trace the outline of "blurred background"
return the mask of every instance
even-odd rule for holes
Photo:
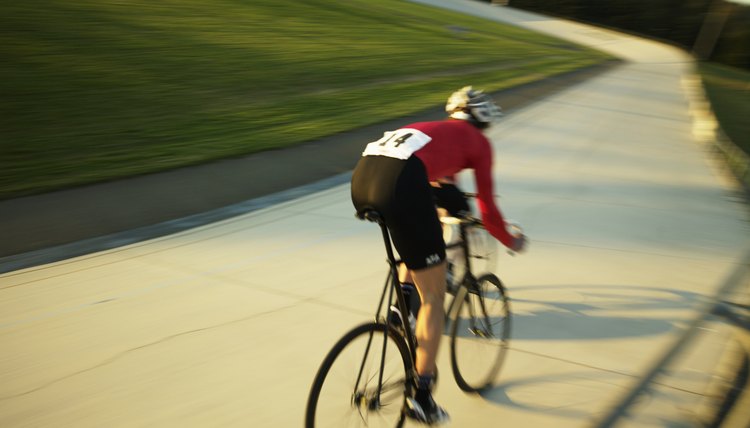
[[[744,118],[750,117],[750,1],[743,0],[563,0],[552,2],[541,0],[511,0],[503,3],[513,7],[588,23],[605,28],[610,28],[675,45],[695,55],[706,93],[721,124],[722,131],[746,154],[750,152],[750,121]],[[747,172],[745,167],[737,166],[737,174],[744,177]]]
[[[0,3],[2,26],[0,33],[0,131],[0,200],[213,161],[288,146],[441,105],[444,89],[472,81],[488,90],[500,90],[613,59],[602,53],[517,28],[402,1],[349,1],[313,0],[293,5],[266,0],[249,2],[145,1],[34,0]],[[723,129],[739,147],[748,148],[748,75],[750,67],[750,6],[722,0],[563,0],[559,1],[511,0],[509,6],[609,27],[675,44],[701,58],[700,72]]]

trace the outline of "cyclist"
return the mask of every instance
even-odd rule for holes
[[[367,145],[353,173],[351,187],[352,202],[359,213],[372,208],[381,213],[394,243],[420,296],[421,306],[417,317],[415,334],[417,339],[416,364],[418,379],[415,396],[407,398],[407,414],[410,418],[432,425],[449,421],[448,413],[433,400],[431,391],[436,370],[435,360],[444,326],[444,298],[446,290],[446,249],[430,183],[445,177],[451,177],[463,169],[474,169],[477,193],[477,204],[486,229],[504,245],[516,251],[522,250],[526,242],[523,235],[515,237],[506,229],[503,217],[493,198],[492,162],[493,158],[491,144],[481,131],[502,116],[500,109],[489,96],[467,85],[450,96],[446,105],[449,118],[439,121],[414,123],[394,131],[386,132],[382,138]]]

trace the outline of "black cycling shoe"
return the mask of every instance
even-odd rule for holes
[[[428,395],[426,402],[421,403],[415,398],[409,397],[407,400],[406,416],[411,419],[417,422],[432,426],[440,425],[448,423],[450,420],[448,413],[441,407],[434,402],[431,395]]]

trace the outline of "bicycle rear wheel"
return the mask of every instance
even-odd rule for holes
[[[480,391],[492,385],[501,367],[508,349],[511,324],[511,316],[509,300],[501,282],[495,275],[485,274],[476,280],[476,287],[460,287],[455,298],[458,302],[454,310],[451,332],[451,362],[454,376],[459,387],[468,392]]]
[[[355,427],[359,426],[378,427],[402,427],[405,417],[405,400],[414,383],[412,378],[413,368],[410,352],[403,337],[385,324],[375,323],[367,323],[359,326],[350,331],[337,342],[322,363],[312,385],[306,409],[306,427]]]

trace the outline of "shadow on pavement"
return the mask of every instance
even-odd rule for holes
[[[514,289],[511,297],[513,329],[511,335],[511,347],[513,339],[526,340],[581,340],[625,337],[635,337],[665,333],[674,329],[675,324],[684,320],[664,316],[665,311],[686,310],[694,307],[705,299],[704,295],[675,289],[620,285],[556,285],[554,286],[533,286]],[[560,300],[554,300],[561,291]],[[628,311],[635,312],[632,316],[627,315]]]

